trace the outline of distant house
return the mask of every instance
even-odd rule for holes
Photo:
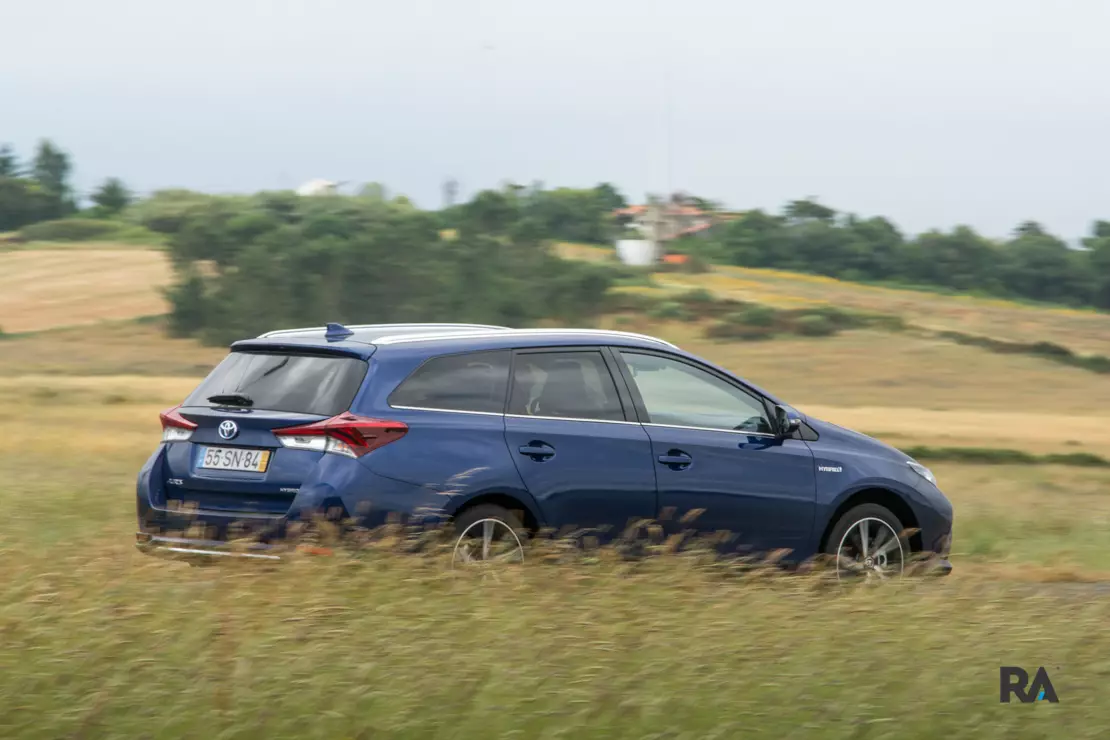
[[[660,262],[667,253],[666,243],[679,238],[709,236],[719,224],[740,217],[742,213],[705,210],[694,204],[686,195],[674,194],[668,201],[630,206],[616,210],[613,214],[619,224],[629,231],[637,232],[653,253],[653,262]]]
[[[334,195],[338,192],[339,182],[332,181],[321,179],[313,179],[306,182],[299,187],[295,191],[298,195],[305,196]]]

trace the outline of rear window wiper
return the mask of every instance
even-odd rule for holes
[[[207,400],[211,403],[224,406],[241,406],[248,407],[253,405],[253,399],[248,395],[241,393],[228,393],[224,394],[216,394],[208,397]]]

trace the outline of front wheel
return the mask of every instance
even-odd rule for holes
[[[848,511],[840,518],[830,534],[825,551],[834,558],[838,580],[856,580],[873,581],[897,578],[903,575],[910,552],[903,525],[896,516],[883,506],[876,504],[863,504]]]

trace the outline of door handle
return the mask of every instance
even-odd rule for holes
[[[520,454],[531,457],[534,461],[541,462],[551,458],[555,455],[555,449],[545,443],[538,441],[533,441],[528,444],[518,447]]]
[[[670,450],[667,454],[659,455],[657,459],[661,463],[670,467],[675,470],[682,470],[688,468],[692,463],[692,457],[688,454],[680,450]]]

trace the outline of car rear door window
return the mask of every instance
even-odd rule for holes
[[[518,354],[515,360],[513,387],[509,413],[522,416],[569,418],[585,420],[624,421],[625,417],[616,386],[602,354],[597,351],[561,351],[557,352],[530,352]]]
[[[348,409],[366,374],[367,362],[357,358],[335,355],[302,355],[287,353],[232,352],[221,362],[186,400],[184,406],[213,407],[221,404],[207,400],[218,395],[243,395],[250,400],[250,407],[256,409],[333,416]]]
[[[487,351],[444,356],[431,359],[424,363],[394,390],[389,399],[390,406],[455,411],[465,411],[503,414],[508,383],[510,351]]]
[[[619,353],[629,369],[649,416],[648,423],[664,425],[740,431],[761,434],[774,433],[761,399],[706,371],[683,361],[658,355],[623,351]]]

